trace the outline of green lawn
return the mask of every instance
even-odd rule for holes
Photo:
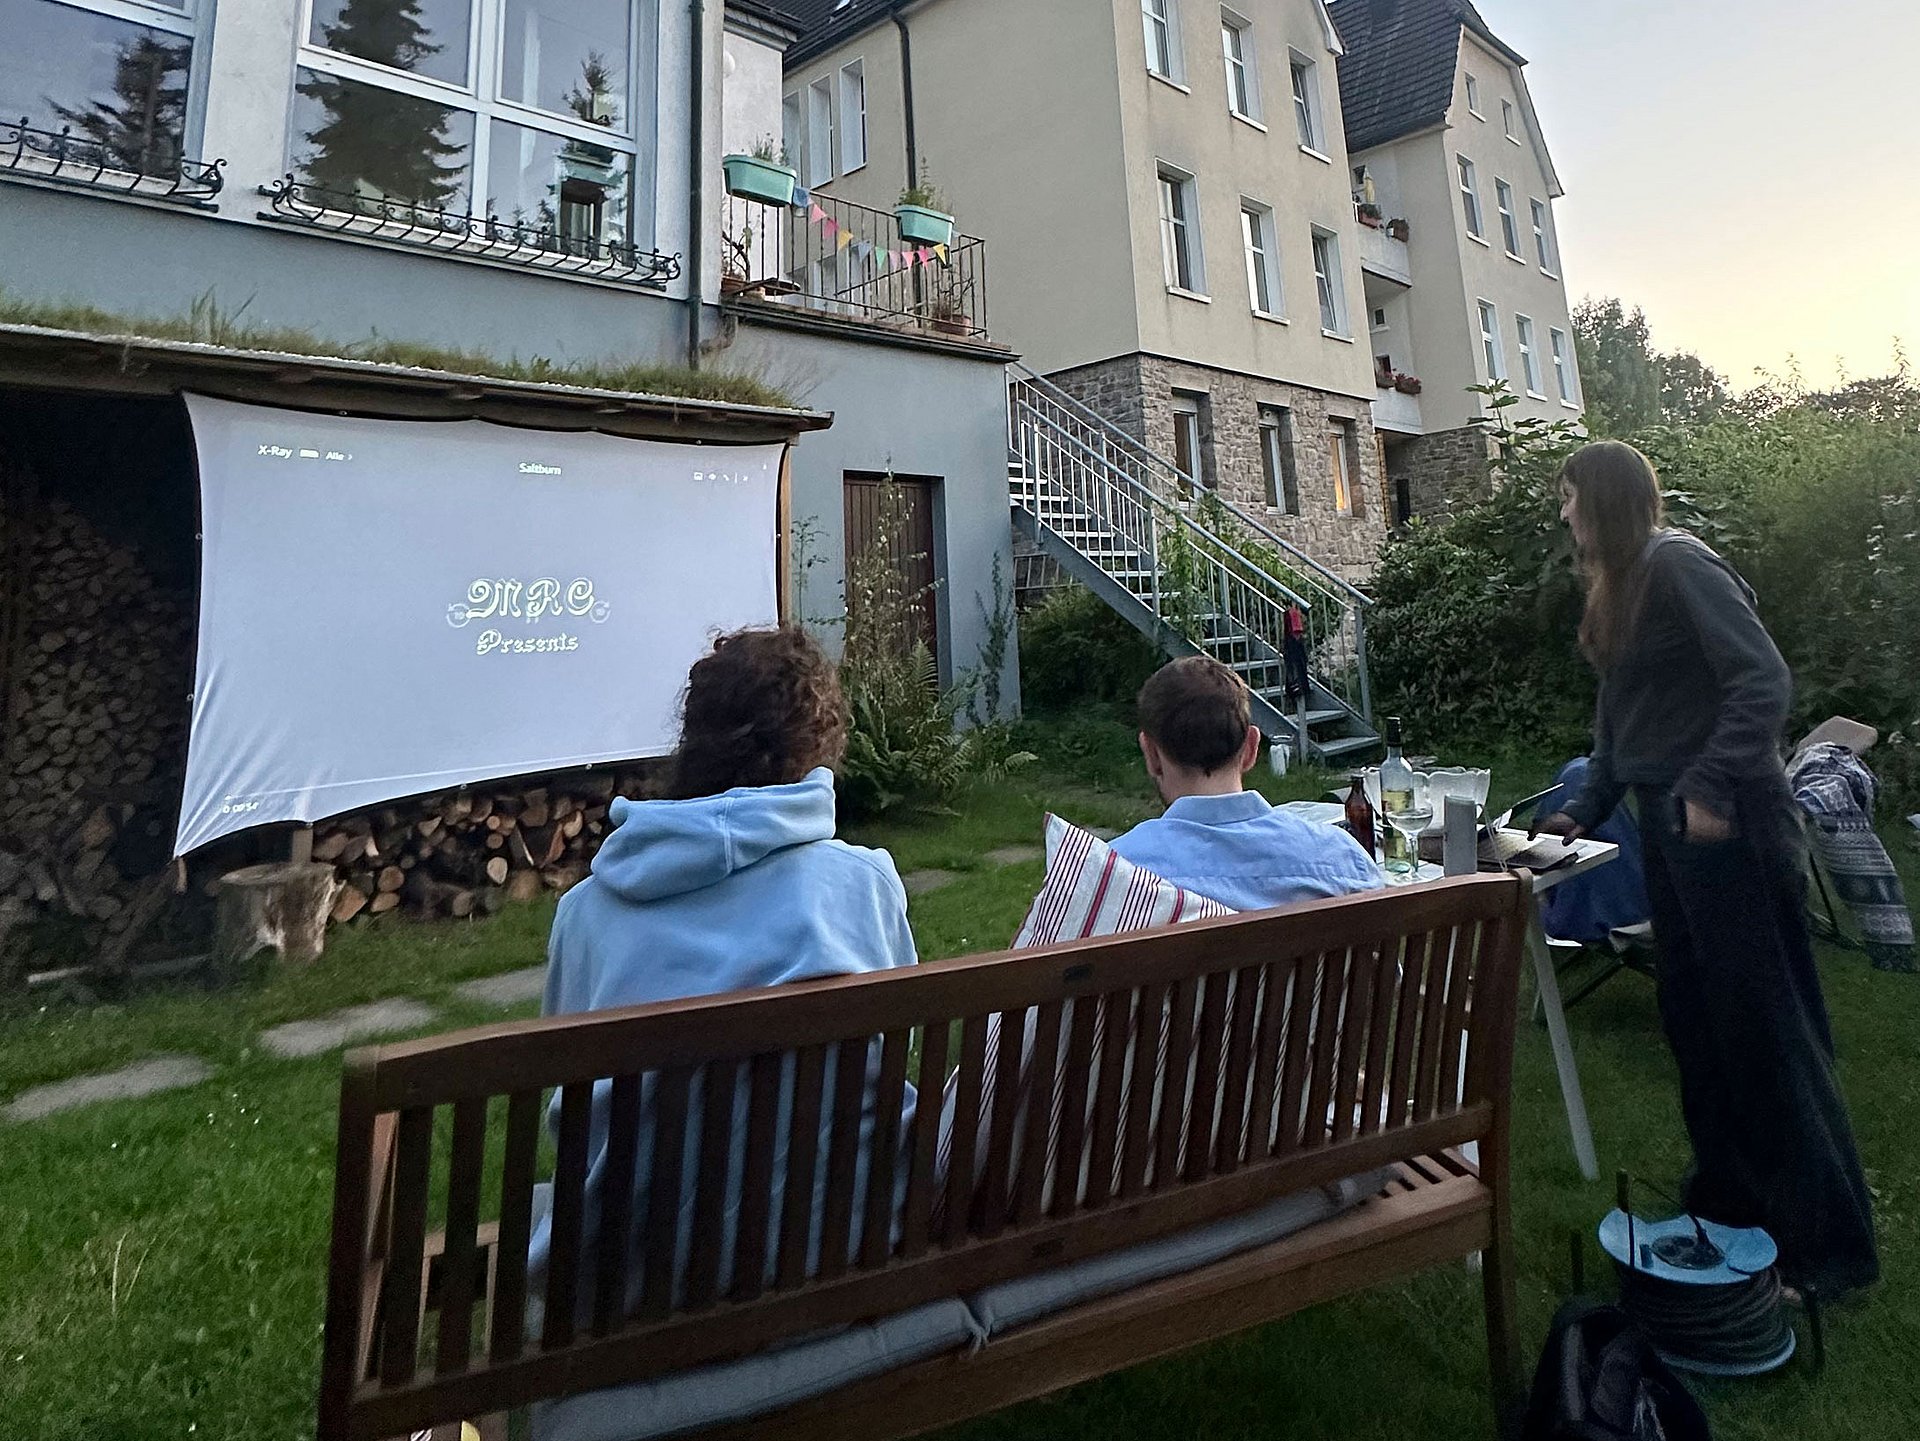
[[[427,927],[382,923],[338,935],[320,966],[235,994],[172,993],[84,1011],[50,1008],[0,1017],[0,1100],[27,1086],[174,1050],[200,1056],[215,1068],[206,1084],[166,1095],[100,1105],[0,1130],[0,1438],[10,1441],[130,1441],[176,1436],[264,1441],[311,1435],[339,1057],[280,1062],[253,1046],[259,1028],[380,996],[415,995],[437,1006],[447,1027],[499,1017],[449,998],[458,981],[538,961],[550,908],[530,906],[488,921]],[[1454,1266],[955,1430],[951,1438],[1359,1437],[1484,1435],[1484,1370],[1477,1277]],[[1914,1213],[1920,1161],[1911,1119],[1920,1109],[1920,981],[1870,972],[1860,957],[1829,952],[1823,963],[1857,1127],[1879,1205],[1886,1280],[1876,1295],[1832,1319],[1829,1370],[1707,1390],[1718,1434],[1726,1438],[1905,1437],[1920,1406],[1920,1369],[1910,1359],[1920,1322]],[[903,871],[938,866],[960,879],[914,902],[915,935],[928,958],[1005,945],[1041,876],[1037,861],[993,868],[979,859],[990,848],[1035,842],[1047,808],[1092,825],[1123,826],[1150,811],[1126,737],[1103,718],[1033,733],[1041,765],[973,794],[952,813],[866,827],[855,838],[892,849]],[[1671,1074],[1647,983],[1623,975],[1573,1014],[1575,1036],[1605,1174],[1621,1164],[1669,1184],[1685,1161]],[[1524,1337],[1535,1346],[1566,1283],[1566,1234],[1590,1228],[1610,1203],[1611,1183],[1581,1183],[1573,1165],[1543,1032],[1523,1026],[1517,1067],[1516,1200]],[[1543,762],[1487,755],[1496,767],[1496,799],[1533,789]],[[1299,774],[1261,785],[1277,798],[1320,794],[1332,778]],[[1920,896],[1920,866],[1910,841],[1897,839],[1908,884]]]

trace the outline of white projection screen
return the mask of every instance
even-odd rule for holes
[[[344,418],[188,396],[202,494],[202,581],[189,752],[176,855],[236,831],[272,822],[308,821],[460,783],[670,753],[686,674],[717,632],[777,621],[780,446],[688,445],[488,424]]]

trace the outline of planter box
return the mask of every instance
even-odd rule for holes
[[[734,154],[723,157],[723,171],[727,192],[734,196],[784,207],[791,205],[797,180],[797,171],[778,163],[743,154]]]
[[[895,215],[898,228],[903,240],[925,246],[948,245],[952,243],[955,222],[953,216],[922,206],[906,204],[896,206]]]

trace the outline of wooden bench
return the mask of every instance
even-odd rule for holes
[[[874,1318],[1224,1218],[1285,1195],[1391,1164],[1385,1189],[1335,1218],[1222,1262],[1070,1308],[993,1338],[705,1436],[884,1438],[909,1436],[1266,1322],[1328,1298],[1480,1251],[1495,1408],[1517,1394],[1508,1170],[1509,1094],[1516,987],[1529,901],[1525,877],[1485,876],[1041,950],[948,960],[904,970],[482,1029],[354,1051],[345,1059],[318,1429],[319,1441],[377,1441],[733,1357],[839,1324]],[[626,1314],[631,1182],[606,1187],[608,1224],[592,1237],[581,1226],[593,1083],[611,1080],[610,1178],[635,1176],[643,1075],[654,1072],[659,1123],[648,1213],[676,1218],[645,1230],[639,1310]],[[789,1174],[814,1176],[819,1135],[828,1160],[825,1235],[846,1237],[857,1207],[866,1219],[858,1248],[823,1245],[816,1275],[806,1275],[806,1204],[769,1215],[781,1069],[794,1056]],[[552,1178],[553,1254],[541,1335],[526,1337],[530,1216],[546,1099],[561,1094]],[[1051,1171],[1047,1127],[1019,1123],[1021,1049],[1001,1045],[988,1115],[980,1117],[990,1015],[1006,1037],[1032,1032],[1032,1075],[1058,1074],[1066,1097]],[[721,1286],[726,1170],[737,1086],[750,1096],[734,1286]],[[862,1071],[879,1056],[876,1156],[864,1195],[854,1195]],[[939,1173],[939,1078],[958,1066],[952,1164]],[[695,1184],[688,1266],[674,1278],[682,1185]],[[1166,1057],[1162,1086],[1129,1084],[1127,1052]],[[924,1101],[901,1135],[902,1087],[922,1075]],[[695,1126],[699,1161],[684,1170],[680,1142]],[[821,1115],[828,1068],[841,1082]],[[1458,1152],[1477,1141],[1477,1168]]]

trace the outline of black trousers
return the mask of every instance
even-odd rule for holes
[[[1804,843],[1787,793],[1763,792],[1741,801],[1732,839],[1716,843],[1689,842],[1678,833],[1673,795],[1664,789],[1636,789],[1649,894],[1659,952],[1659,1002],[1663,1025],[1679,1069],[1682,1107],[1695,1161],[1685,1200],[1700,1215],[1732,1225],[1763,1225],[1782,1247],[1782,1268],[1792,1280],[1833,1295],[1872,1282],[1879,1275],[1870,1199],[1834,1066],[1834,1046],[1806,923]]]

